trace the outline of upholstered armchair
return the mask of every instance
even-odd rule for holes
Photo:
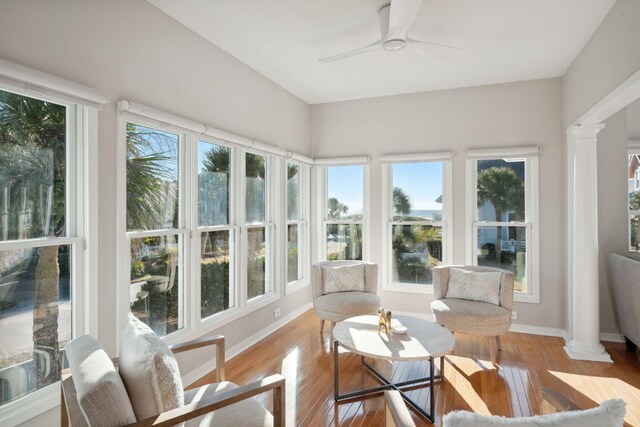
[[[441,266],[433,268],[433,300],[431,304],[431,308],[437,323],[454,332],[481,335],[495,338],[497,349],[501,350],[500,336],[509,330],[511,323],[511,315],[513,302],[514,282],[514,274],[508,271],[496,268],[477,266]],[[451,268],[472,272],[482,273],[493,272],[500,273],[498,294],[495,303],[482,302],[465,299],[447,297]],[[493,354],[493,346],[490,342],[490,348]]]
[[[377,294],[377,287],[378,265],[369,262],[357,261],[327,261],[313,264],[311,274],[314,309],[320,320],[320,329],[322,333],[325,319],[330,322],[332,328],[339,322],[354,316],[375,313],[380,306],[380,298]]]
[[[169,347],[165,344],[143,323],[134,318],[129,323],[121,341],[120,357],[111,360],[97,340],[88,335],[78,337],[67,344],[66,353],[70,368],[63,371],[62,380],[62,426],[128,426],[132,427],[181,425],[198,427],[215,426],[285,426],[285,378],[276,374],[240,387],[225,380],[225,341],[223,336],[206,337]],[[173,355],[207,346],[216,346],[216,382],[188,390],[183,390],[177,363]],[[254,396],[267,392],[273,392],[273,413],[269,412]]]

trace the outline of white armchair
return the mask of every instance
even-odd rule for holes
[[[377,294],[377,285],[378,265],[369,262],[357,261],[325,261],[313,265],[311,274],[314,310],[320,319],[320,331],[322,332],[325,320],[331,321],[332,329],[336,322],[342,321],[350,317],[367,314],[375,313],[380,306],[380,298]]]

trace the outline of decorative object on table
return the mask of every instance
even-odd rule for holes
[[[384,328],[387,334],[392,330],[391,326],[392,312],[383,308],[378,308],[378,333],[380,333],[381,329]]]
[[[391,329],[393,333],[398,335],[402,335],[407,333],[407,328],[401,324],[397,323],[399,324],[393,325],[392,325]]]
[[[325,320],[331,321],[332,330],[336,323],[353,316],[368,314],[374,314],[380,305],[380,298],[377,294],[378,265],[369,262],[357,261],[324,261],[312,265],[311,278],[313,297],[313,306],[316,314],[320,319],[320,332],[322,333]]]

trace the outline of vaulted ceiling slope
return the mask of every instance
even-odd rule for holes
[[[389,0],[148,0],[175,19],[284,88],[311,104],[407,93],[491,84],[562,76],[616,1],[614,0],[423,0],[408,37],[431,42],[456,46],[465,50],[449,49],[431,45],[410,46],[395,53],[381,49],[339,61],[326,63],[317,59],[362,47],[381,38],[378,12]]]

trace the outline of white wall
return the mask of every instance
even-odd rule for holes
[[[582,50],[569,67],[563,79],[563,123],[567,126],[572,123],[599,101],[633,74],[640,69],[640,0],[618,0],[601,24]],[[576,14],[576,19],[579,19],[579,10]]]
[[[540,266],[541,304],[517,303],[518,323],[564,329],[564,265],[563,261],[564,229],[564,160],[561,106],[561,80],[557,78],[535,81],[412,94],[317,105],[311,106],[311,137],[313,156],[320,157],[371,155],[371,223],[374,231],[371,237],[372,261],[382,263],[382,244],[380,234],[375,232],[381,225],[381,166],[378,158],[381,154],[438,151],[454,151],[453,170],[453,237],[454,263],[464,264],[466,251],[465,225],[465,150],[472,148],[503,147],[534,145],[542,147],[540,158]],[[395,310],[429,313],[430,296],[383,292],[383,305]]]
[[[116,100],[126,98],[294,151],[309,155],[309,107],[302,101],[186,28],[143,0],[78,1],[66,0],[36,1],[4,1],[0,7],[0,57],[98,89],[110,96],[110,101],[99,114],[99,158],[100,230],[99,339],[112,354],[119,332],[115,329],[116,283],[116,193],[114,172],[116,168]],[[274,307],[281,306],[283,316],[310,301],[310,292],[307,287],[224,328],[229,348],[272,323]],[[188,371],[198,364],[188,360],[181,364],[183,370]]]

